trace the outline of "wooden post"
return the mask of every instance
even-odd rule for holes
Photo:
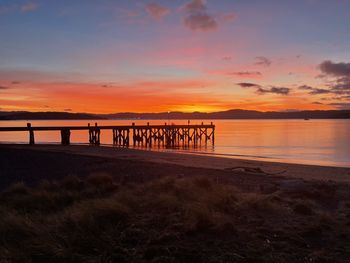
[[[153,132],[152,128],[149,128],[149,147],[152,147],[152,140]]]
[[[95,123],[95,127],[90,127],[90,124],[88,124],[89,130],[89,143],[93,145],[100,145],[100,130],[98,126],[97,127],[97,123]]]
[[[130,135],[129,137],[130,130],[128,129],[127,129],[127,135],[126,142],[126,146],[129,147],[129,139]]]
[[[188,126],[187,131],[187,146],[190,146],[190,129]]]
[[[71,133],[69,129],[68,128],[65,128],[61,129],[61,144],[64,145],[69,145],[70,143],[70,135]]]
[[[215,137],[215,125],[214,127],[213,122],[211,122],[211,125],[213,125],[212,132],[212,144],[214,147]]]
[[[34,132],[31,126],[31,123],[27,123],[27,125],[29,132],[29,143],[30,145],[34,145],[35,144],[34,133]]]
[[[95,143],[96,145],[100,145],[100,129],[98,127],[97,123],[95,123],[95,130],[96,128],[95,133],[96,138]]]
[[[89,135],[89,143],[92,144],[92,129],[90,127],[90,123],[88,123]]]
[[[132,123],[133,129],[132,127],[133,133],[133,146],[136,146],[136,140],[135,127],[134,128],[135,124],[136,123]]]
[[[198,127],[194,128],[194,139],[193,144],[194,142],[194,147],[196,147],[197,143],[197,136],[198,130],[197,132],[197,128]]]

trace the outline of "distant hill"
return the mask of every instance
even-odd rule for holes
[[[187,113],[179,112],[143,113],[133,113],[129,112],[109,114],[98,114],[78,113],[56,112],[0,112],[0,120],[63,120],[96,119],[162,119],[166,120],[171,119],[229,119],[350,119],[350,110],[339,110],[317,111],[304,111],[282,112],[265,112],[237,109],[232,110],[208,113],[198,112]]]
[[[319,111],[310,111],[276,112],[264,112],[247,110],[235,109],[232,110],[209,113],[196,112],[190,113],[177,112],[147,113],[119,113],[103,115],[99,115],[109,119],[177,119],[350,119],[350,110],[341,110]]]
[[[94,114],[80,113],[55,112],[0,112],[0,120],[68,120],[89,119],[103,119],[103,117]]]

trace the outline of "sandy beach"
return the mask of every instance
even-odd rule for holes
[[[102,146],[96,147],[92,146],[74,145],[69,146],[53,145],[36,145],[32,146],[26,145],[8,145],[4,144],[0,146],[3,151],[6,149],[30,150],[55,153],[64,153],[85,156],[125,160],[130,160],[148,162],[162,164],[173,164],[188,167],[205,168],[247,173],[252,174],[262,174],[296,178],[301,178],[307,180],[315,180],[345,182],[350,182],[350,168],[312,165],[296,164],[277,162],[249,160],[245,159],[208,156],[171,152],[160,152],[147,150],[127,148],[106,147]]]

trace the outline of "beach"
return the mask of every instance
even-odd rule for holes
[[[350,255],[350,201],[349,168],[311,166],[214,157],[107,147],[44,145],[0,145],[1,174],[0,179],[0,233],[2,237],[0,244],[0,254],[3,262],[206,262],[346,262]]]
[[[129,161],[140,163],[151,163],[159,166],[160,171],[165,165],[174,165],[178,167],[186,167],[206,169],[210,169],[216,172],[220,171],[231,172],[235,174],[246,174],[260,176],[268,175],[276,177],[297,178],[307,180],[314,180],[344,182],[350,182],[350,168],[344,167],[320,166],[267,161],[253,160],[234,158],[227,158],[204,155],[170,152],[145,150],[128,148],[108,147],[101,146],[97,147],[82,145],[61,146],[61,145],[10,145],[2,144],[0,148],[3,152],[10,149],[14,152],[28,151],[29,154],[34,151],[40,154],[48,151],[51,155],[58,154],[61,156],[65,154],[99,158],[118,161],[127,163]],[[35,168],[40,170],[40,166]],[[41,165],[47,165],[46,162]]]

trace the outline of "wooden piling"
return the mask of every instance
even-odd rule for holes
[[[61,144],[64,145],[69,145],[70,143],[70,135],[71,133],[69,128],[62,128],[61,131]]]
[[[112,129],[113,133],[113,145],[118,146],[124,147],[128,147],[129,145],[129,129],[121,128],[114,128]]]
[[[27,123],[27,125],[29,132],[29,143],[30,145],[34,145],[35,144],[34,131],[31,126],[31,123]]]
[[[89,129],[89,143],[92,145],[98,145],[96,146],[100,145],[100,129],[97,124],[96,122],[94,127],[92,127],[90,126],[90,122],[88,125]]]

